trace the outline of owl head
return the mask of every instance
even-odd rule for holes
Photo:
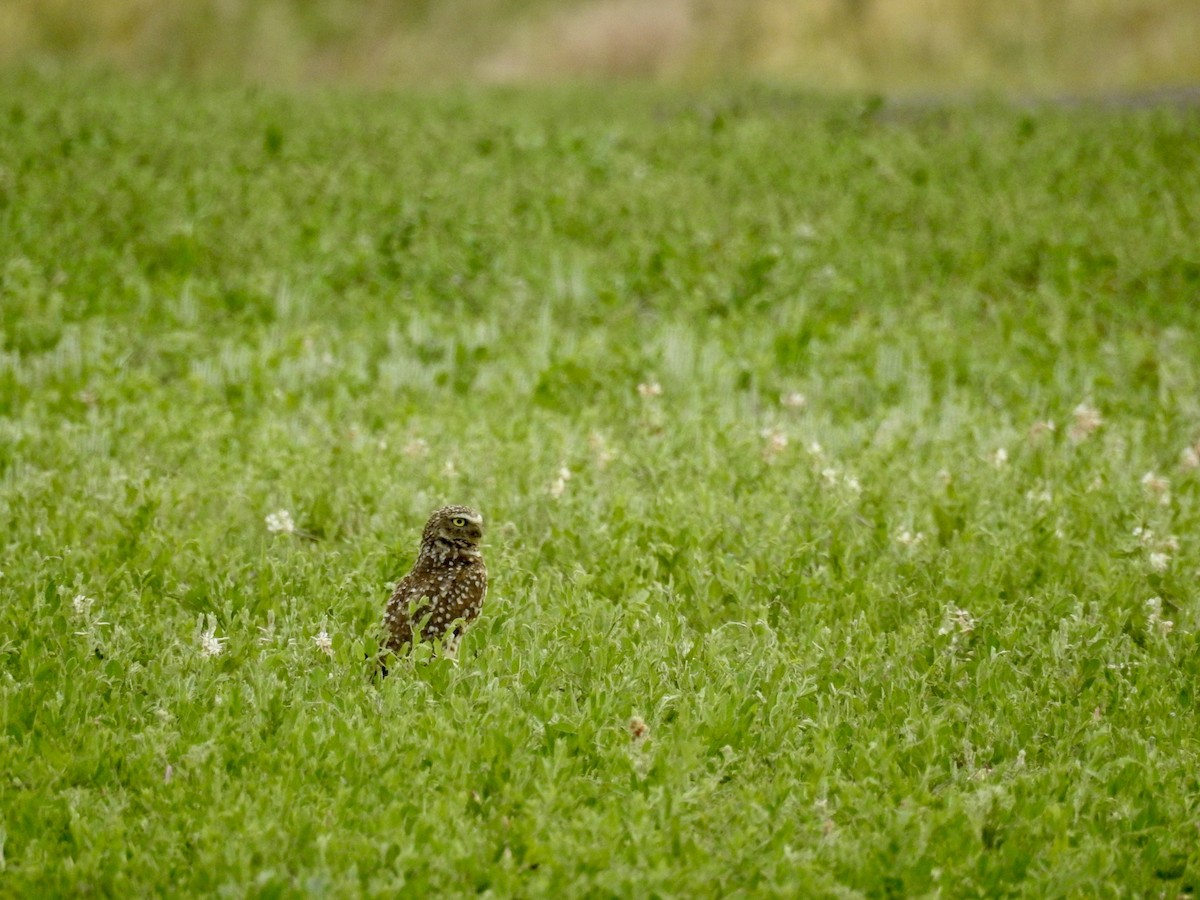
[[[456,547],[469,548],[477,547],[483,536],[483,517],[479,512],[469,507],[456,505],[443,507],[433,513],[426,524],[422,538],[423,543],[442,542],[450,544]]]

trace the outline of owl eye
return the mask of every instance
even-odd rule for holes
[[[466,519],[462,517],[455,517],[451,519],[452,526],[453,525],[456,527],[465,527],[467,523]]]

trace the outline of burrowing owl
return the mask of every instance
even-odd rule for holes
[[[487,587],[487,572],[479,545],[482,538],[483,519],[480,513],[466,506],[446,506],[434,512],[425,526],[418,555],[412,569],[398,584],[386,607],[383,623],[386,634],[383,648],[398,652],[415,641],[441,638],[447,651],[453,655],[463,629],[479,615]]]

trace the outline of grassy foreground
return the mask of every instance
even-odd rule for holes
[[[0,894],[96,894],[630,896],[1173,896],[1200,888],[1200,722],[1197,715],[1200,537],[1200,118],[1192,114],[958,108],[901,116],[863,104],[770,93],[467,93],[424,98],[335,94],[305,97],[4,76],[0,103]],[[424,518],[443,501],[476,504],[488,518],[492,594],[456,661],[398,662],[382,685],[363,666],[390,583],[408,568]]]

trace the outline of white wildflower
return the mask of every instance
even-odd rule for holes
[[[656,381],[639,383],[637,387],[637,391],[641,397],[647,399],[661,396],[663,392],[663,387]]]
[[[1056,431],[1056,426],[1054,422],[1050,420],[1036,421],[1029,429],[1028,435],[1030,442],[1036,442]]]
[[[822,445],[816,441],[811,441],[807,449],[810,455],[820,458],[824,452]]]
[[[946,610],[946,619],[939,630],[939,634],[969,634],[975,629],[976,621],[969,611],[950,603]]]
[[[567,482],[571,479],[572,473],[566,466],[562,466],[559,470],[557,478],[551,484],[548,489],[550,496],[556,499],[560,498],[565,491]]]
[[[269,532],[276,533],[291,534],[295,532],[295,525],[289,511],[285,509],[281,509],[277,511],[269,514],[265,518],[265,523]]]
[[[1148,563],[1152,571],[1159,573],[1165,572],[1169,565],[1170,561],[1170,557],[1167,553],[1160,551],[1155,551],[1148,554]]]
[[[216,629],[215,620],[210,616],[208,620],[208,628],[203,631],[200,635],[199,640],[201,652],[206,656],[213,657],[220,655],[223,651],[223,643],[226,638],[218,638],[215,633]]]
[[[1173,553],[1179,551],[1179,541],[1175,535],[1167,535],[1160,538],[1149,528],[1142,526],[1138,526],[1133,529],[1132,534],[1139,544],[1147,549],[1156,550],[1164,554]]]
[[[761,433],[761,437],[766,441],[762,451],[762,455],[765,462],[772,463],[784,452],[788,445],[788,436],[778,428],[766,428]]]
[[[807,399],[804,394],[797,391],[789,391],[780,396],[780,404],[785,407],[791,409],[801,409],[805,407],[807,403]]]
[[[1185,469],[1192,470],[1200,468],[1200,441],[1197,444],[1186,447],[1181,451],[1180,458],[1180,466]]]
[[[90,614],[91,609],[95,602],[94,598],[89,597],[81,593],[75,596],[72,601],[72,606],[75,616],[86,619]]]
[[[1160,505],[1170,505],[1170,484],[1168,479],[1148,470],[1141,479],[1141,483],[1147,494],[1155,498]]]
[[[429,455],[430,449],[428,442],[423,439],[417,438],[406,443],[402,449],[402,453],[406,456],[413,459],[423,458]]]
[[[970,635],[976,625],[976,618],[969,612],[950,603],[946,608],[946,619],[943,620],[941,628],[937,630],[937,634],[952,636],[952,645],[958,642],[960,635]]]
[[[594,431],[589,434],[588,441],[589,446],[592,451],[595,464],[597,468],[602,470],[608,467],[617,457],[616,451],[609,446],[606,439],[602,433]]]
[[[322,629],[313,639],[318,650],[323,653],[332,658],[333,656],[333,649],[332,640],[326,629]]]
[[[1080,443],[1103,425],[1103,420],[1098,410],[1085,401],[1076,406],[1072,413],[1073,420],[1067,434],[1073,443]]]
[[[861,494],[862,486],[857,477],[846,473],[835,467],[830,466],[822,469],[820,476],[826,485],[830,487],[842,487],[854,494]]]
[[[1004,467],[1008,461],[1008,453],[1005,447],[999,447],[990,456],[990,461],[992,465],[998,468]]]
[[[1053,495],[1051,491],[1045,488],[1041,488],[1036,490],[1032,489],[1026,492],[1025,496],[1027,501],[1040,505],[1050,506],[1053,501]]]
[[[923,532],[913,532],[908,529],[902,529],[896,534],[895,539],[898,544],[906,548],[916,546],[920,544],[924,541],[925,536]]]
[[[1158,596],[1149,598],[1146,602],[1147,610],[1147,620],[1149,627],[1156,630],[1164,637],[1170,633],[1174,627],[1174,621],[1162,619],[1162,600]]]
[[[443,477],[450,479],[457,478],[458,472],[455,462],[451,459],[445,462],[443,466],[442,473]]]

